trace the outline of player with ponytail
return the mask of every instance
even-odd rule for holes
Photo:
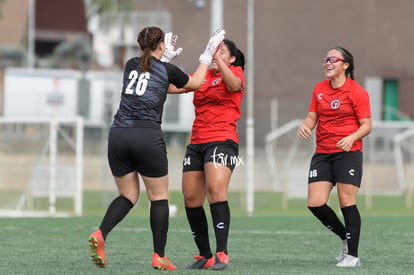
[[[112,229],[123,220],[128,213],[137,202],[140,194],[140,177],[142,178],[150,204],[150,224],[152,232],[154,251],[152,257],[152,268],[157,269],[163,269],[172,270],[177,269],[165,255],[165,250],[169,221],[168,186],[168,165],[166,147],[161,130],[163,110],[168,90],[170,84],[184,89],[198,89],[202,84],[214,54],[224,38],[224,30],[217,32],[210,37],[205,50],[200,57],[200,63],[195,73],[191,77],[175,65],[168,63],[182,52],[182,48],[174,49],[178,37],[169,33],[164,33],[159,27],[146,27],[139,32],[137,40],[143,55],[129,59],[125,65],[120,103],[109,132],[108,143],[108,162],[119,193],[109,206],[98,229],[89,238],[90,255],[95,265],[102,268],[106,267],[107,263],[105,256],[105,242]]]

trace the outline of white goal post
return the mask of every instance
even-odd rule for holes
[[[0,205],[0,216],[51,216],[82,215],[83,195],[83,155],[84,121],[82,117],[7,117],[0,117],[0,153],[2,157],[0,173],[0,190],[6,198],[2,198],[3,202],[9,200],[8,204]],[[58,211],[57,206],[57,198],[73,198],[73,211]],[[47,200],[47,209],[40,210],[26,205],[33,198],[43,198]],[[16,200],[11,198],[13,193]]]

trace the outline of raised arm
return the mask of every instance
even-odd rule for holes
[[[200,55],[199,59],[200,63],[197,69],[194,73],[190,78],[188,82],[184,87],[185,89],[190,90],[197,90],[202,85],[209,66],[211,64],[213,57],[224,39],[225,30],[217,30],[210,38],[207,44],[204,52]]]
[[[228,91],[233,92],[237,92],[241,91],[242,87],[242,83],[241,79],[234,74],[231,70],[230,68],[224,61],[221,57],[220,51],[219,49],[215,55],[214,54],[214,59],[219,69],[223,79],[226,84]]]

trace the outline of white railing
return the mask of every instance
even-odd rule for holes
[[[412,197],[414,181],[414,131],[414,122],[408,121],[374,121],[371,134],[364,138],[364,174],[361,192],[369,196],[376,194],[407,194],[407,207],[412,207]],[[314,150],[314,135],[312,141],[301,141],[296,137],[297,129],[304,120],[294,119],[267,134],[265,138],[266,154],[269,173],[269,180],[274,190],[280,190],[285,194],[285,198],[306,196],[306,175],[311,156]]]

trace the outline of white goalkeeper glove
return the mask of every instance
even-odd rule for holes
[[[181,47],[175,50],[175,46],[177,41],[178,36],[176,35],[174,35],[170,32],[167,33],[166,32],[164,38],[165,50],[162,57],[161,56],[161,61],[169,63],[170,62],[175,58],[182,53],[183,49]]]
[[[213,34],[208,42],[206,47],[204,53],[201,54],[199,58],[200,63],[203,63],[209,65],[211,64],[213,56],[217,51],[220,44],[224,39],[225,30],[216,30]]]

